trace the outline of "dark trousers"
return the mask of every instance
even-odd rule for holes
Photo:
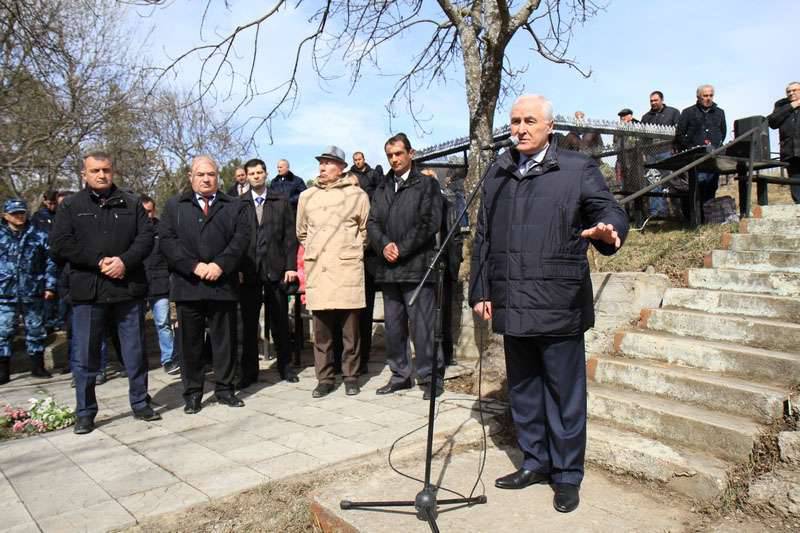
[[[708,201],[715,198],[718,187],[719,179],[719,174],[711,172],[698,172],[697,177],[698,195],[699,193],[701,208],[701,214],[702,212],[702,206]]]
[[[787,170],[788,177],[792,179],[800,179],[800,158],[796,158],[789,160],[789,166]],[[800,185],[790,185],[791,194],[792,198],[795,204],[800,204]]]
[[[336,332],[340,330],[343,343],[341,367],[344,381],[355,381],[358,376],[359,368],[360,346],[359,318],[361,310],[355,309],[353,310],[329,310],[313,311],[314,329],[314,349],[316,377],[319,382],[333,384],[335,380],[335,374],[333,366],[334,344],[334,337]]]
[[[370,274],[368,270],[365,270],[365,287],[366,307],[360,311],[359,324],[360,347],[359,352],[360,368],[363,374],[368,370],[368,365],[371,349],[373,327],[374,307],[377,285],[374,276]],[[333,340],[334,362],[334,367],[338,369],[341,365],[343,348],[342,334],[341,330],[335,330]]]
[[[109,326],[114,327],[119,338],[121,357],[129,378],[129,399],[131,407],[135,410],[145,407],[149,403],[148,388],[148,367],[144,352],[144,303],[141,299],[116,303],[102,304],[73,304],[72,329],[72,369],[75,380],[76,400],[76,415],[95,417],[98,407],[95,391],[95,380],[101,364],[101,344]]]
[[[182,362],[181,371],[185,399],[203,393],[204,377],[204,360],[203,356],[206,324],[208,328],[215,379],[215,392],[220,395],[232,394],[234,386],[236,331],[236,301],[220,301],[204,300],[200,301],[177,302],[178,334],[181,339],[181,348]]]
[[[455,304],[453,300],[454,292],[456,281],[451,275],[449,269],[446,269],[443,274],[441,312],[442,322],[442,341],[441,345],[442,349],[444,364],[449,365],[453,362],[454,358],[453,319],[453,310]]]
[[[428,284],[423,287],[414,305],[409,307],[409,301],[416,288],[416,283],[387,283],[382,286],[384,305],[384,322],[388,365],[392,372],[391,382],[402,382],[413,377],[414,369],[409,348],[409,321],[413,332],[416,361],[416,375],[419,383],[430,382],[432,372],[434,348],[434,325],[435,315],[434,310],[435,288],[434,284]],[[439,380],[443,380],[444,368],[441,351],[437,351],[439,374]]]
[[[524,455],[523,468],[545,474],[550,474],[553,482],[580,485],[583,478],[586,441],[586,380],[584,338],[581,334],[576,336],[554,337],[504,337],[507,376],[512,415],[515,425],[519,446]]]
[[[242,332],[241,379],[248,382],[253,382],[257,381],[259,369],[258,356],[258,339],[259,317],[261,306],[265,305],[266,315],[264,338],[268,343],[270,331],[277,350],[277,359],[278,367],[281,377],[285,379],[291,361],[289,337],[288,308],[288,299],[287,295],[278,282],[268,282],[255,285],[242,285],[240,302],[242,319]]]

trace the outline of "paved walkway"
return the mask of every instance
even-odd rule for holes
[[[322,467],[375,454],[387,449],[397,437],[425,424],[428,406],[418,389],[390,396],[376,396],[373,391],[388,380],[388,370],[376,363],[359,396],[346,397],[342,386],[325,399],[311,399],[311,391],[316,384],[312,367],[303,370],[299,384],[280,383],[276,371],[262,371],[261,382],[241,394],[247,406],[238,410],[208,402],[199,415],[184,415],[180,381],[157,369],[150,371],[150,391],[164,420],[150,423],[132,419],[127,399],[127,380],[113,379],[97,389],[100,406],[95,432],[85,436],[73,435],[71,428],[49,434],[0,443],[0,530],[17,532],[102,531],[129,526],[146,517],[174,511],[247,489],[262,483],[291,476]],[[27,405],[28,398],[47,395],[74,406],[74,392],[69,385],[69,376],[59,376],[50,381],[15,380],[0,389],[0,404]],[[472,398],[445,392],[437,421],[437,432],[478,436],[480,429]],[[423,441],[425,430],[416,432],[411,440]]]

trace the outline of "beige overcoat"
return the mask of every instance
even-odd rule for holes
[[[316,182],[299,196],[296,226],[297,238],[304,247],[304,265],[306,277],[306,305],[309,310],[358,309],[365,307],[364,250],[367,238],[366,227],[369,211],[369,200],[367,194],[359,187],[357,178],[348,173],[335,182],[325,185]]]

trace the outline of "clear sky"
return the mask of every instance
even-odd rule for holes
[[[800,28],[800,0],[722,0],[657,2],[638,0],[609,0],[608,7],[576,30],[568,55],[593,72],[588,80],[563,65],[550,64],[530,51],[528,41],[522,33],[513,40],[508,52],[514,66],[529,65],[519,80],[526,91],[544,94],[552,100],[557,114],[569,115],[579,108],[590,118],[614,119],[621,108],[630,107],[638,118],[649,109],[648,96],[651,90],[662,90],[667,104],[681,109],[694,103],[696,86],[707,82],[716,86],[716,101],[726,112],[730,132],[735,118],[769,113],[789,81],[800,79],[800,49],[797,32]],[[397,78],[409,62],[419,37],[410,33],[380,51],[381,71],[367,70],[354,92],[349,92],[348,69],[334,60],[326,71],[337,79],[319,81],[307,65],[300,73],[300,96],[290,114],[273,122],[273,144],[268,144],[265,132],[257,136],[258,146],[242,159],[257,156],[266,159],[272,177],[278,157],[289,159],[294,172],[307,179],[317,174],[314,157],[327,145],[336,144],[348,152],[363,150],[369,163],[386,165],[382,150],[383,141],[394,132],[406,131],[417,149],[467,134],[467,110],[461,69],[453,69],[449,82],[418,93],[414,101],[427,119],[422,132],[398,108],[396,117],[390,118],[385,107]],[[165,8],[131,8],[127,16],[143,44],[142,51],[154,64],[160,64],[202,42],[199,29],[204,0],[173,0]],[[285,10],[262,28],[257,66],[258,85],[265,89],[284,79],[297,41],[311,30],[307,19],[317,2],[309,2],[298,10]],[[231,10],[225,10],[223,2],[214,2],[205,27],[206,39],[252,20],[273,4],[268,0],[231,0]],[[237,113],[234,119],[240,123],[270,107],[272,96],[261,96]],[[188,88],[197,80],[198,62],[186,62],[171,83]],[[241,72],[249,59],[251,39],[247,34],[236,50],[235,64]],[[505,124],[511,102],[507,100],[498,111],[495,126]],[[242,92],[243,80],[233,79],[233,91]],[[428,11],[435,13],[435,2],[429,2]]]

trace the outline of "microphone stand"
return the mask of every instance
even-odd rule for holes
[[[488,503],[485,495],[473,497],[444,499],[436,500],[439,487],[431,483],[431,474],[436,398],[436,389],[439,376],[438,355],[441,349],[442,337],[442,318],[441,305],[443,290],[444,267],[441,261],[442,254],[461,226],[456,222],[450,229],[447,235],[438,248],[437,252],[409,301],[410,306],[414,305],[421,290],[434,271],[437,273],[436,282],[436,296],[434,306],[435,315],[434,328],[434,348],[431,379],[429,385],[429,402],[428,425],[426,448],[424,486],[413,500],[366,501],[360,502],[345,500],[340,501],[340,508],[344,510],[380,507],[415,507],[418,520],[427,521],[433,533],[440,533],[436,521],[438,514],[438,505],[462,504],[471,505]],[[480,190],[488,172],[498,155],[495,150],[487,166],[487,171],[483,173],[468,199],[464,208],[455,220],[461,221]]]

